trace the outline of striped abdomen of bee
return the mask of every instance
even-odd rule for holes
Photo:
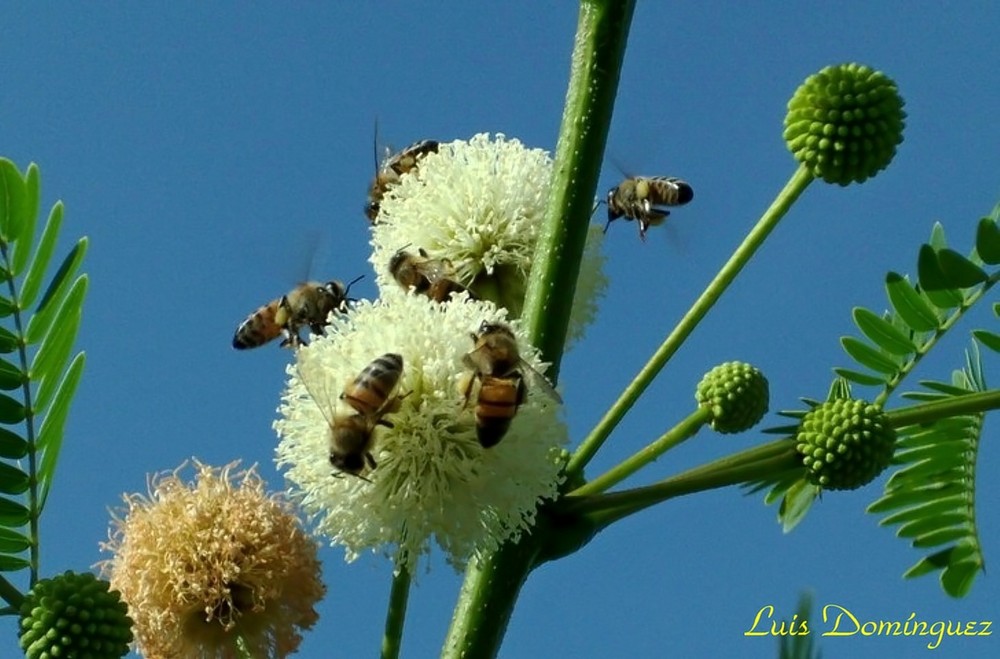
[[[282,303],[282,298],[277,298],[260,307],[246,318],[238,327],[234,335],[232,344],[234,348],[242,350],[261,346],[280,336],[284,327],[276,321],[278,310]]]
[[[479,376],[479,390],[476,401],[475,412],[477,439],[484,448],[492,448],[505,436],[520,405],[524,403],[526,395],[526,388],[520,373],[516,372],[509,377],[498,377],[487,375]]]
[[[339,397],[363,417],[378,418],[386,412],[393,411],[399,399],[391,396],[401,377],[403,365],[403,359],[401,355],[393,353],[386,353],[369,363],[354,380],[346,386]]]

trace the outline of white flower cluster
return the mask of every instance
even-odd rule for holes
[[[557,404],[527,373],[546,370],[516,322],[549,190],[552,162],[543,151],[527,149],[515,140],[477,135],[471,141],[442,144],[384,193],[371,239],[380,300],[355,304],[346,314],[332,314],[324,335],[312,337],[310,345],[298,349],[275,427],[279,435],[278,460],[305,510],[316,520],[319,531],[346,550],[348,561],[369,550],[384,551],[412,572],[434,538],[457,568],[478,552],[488,552],[530,528],[540,502],[557,494],[568,433]],[[496,413],[478,404],[483,379],[469,381],[474,374],[464,357],[475,349],[475,336],[484,323],[503,323],[514,332],[526,396],[505,409],[511,425],[497,445],[485,449],[477,437],[477,418]],[[330,463],[332,429],[359,410],[341,395],[368,365],[388,352],[402,357],[402,373],[391,392],[373,386],[377,401],[388,401],[371,419],[367,443],[355,449],[372,457],[359,474],[338,473]],[[464,290],[441,302],[401,287],[389,272],[389,262],[403,249],[449,265],[449,274]],[[598,239],[589,242],[576,295],[578,321],[569,333],[578,336],[596,308],[596,298],[604,285]]]

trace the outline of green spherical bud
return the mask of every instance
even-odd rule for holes
[[[702,379],[696,388],[696,399],[701,407],[710,409],[713,417],[709,424],[719,433],[734,433],[748,430],[758,422],[768,410],[769,393],[767,380],[759,370],[748,364],[740,362],[727,362],[713,368]]]
[[[906,114],[903,110],[904,103],[894,82],[882,73],[862,65],[852,63],[827,67],[806,79],[789,102],[784,124],[784,139],[797,160],[808,168],[815,177],[830,183],[846,185],[852,182],[862,182],[888,166],[903,138]]]
[[[825,402],[815,407],[801,419],[796,438],[796,449],[808,471],[808,481],[825,489],[840,490],[856,489],[870,482],[888,466],[893,456],[896,435],[881,408],[862,400],[841,399]]]
[[[54,578],[39,580],[25,598],[20,609],[19,643],[28,659],[40,659],[50,657],[87,657],[91,659],[116,659],[127,654],[133,636],[131,631],[132,621],[127,614],[127,606],[122,602],[118,591],[109,591],[109,584],[89,573],[78,574],[68,571]]]

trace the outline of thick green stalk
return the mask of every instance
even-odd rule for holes
[[[381,651],[380,659],[398,659],[400,653],[402,636],[411,582],[411,575],[405,567],[400,567],[398,572],[394,573],[387,612]]]
[[[571,63],[570,78],[555,159],[551,195],[536,251],[522,318],[532,343],[552,365],[548,375],[555,381],[559,370],[578,273],[584,249],[597,182],[612,113],[635,0],[582,0]],[[508,542],[495,553],[470,562],[442,653],[444,659],[475,659],[496,657],[521,587],[537,561],[548,534],[537,529],[516,543]]]
[[[712,418],[712,412],[707,408],[698,408],[694,413],[659,438],[600,476],[586,483],[569,494],[579,496],[595,494],[603,492],[658,458],[665,452],[693,436]]]
[[[580,473],[627,412],[634,404],[664,366],[726,290],[813,178],[805,166],[800,166],[741,244],[646,364],[606,413],[572,456],[566,470],[571,476]]]
[[[551,193],[544,223],[537,246],[523,314],[524,325],[533,343],[552,366],[547,372],[554,382],[559,370],[579,270],[593,210],[595,192],[612,115],[627,38],[634,7],[634,0],[582,0],[577,31],[571,62],[570,80],[555,157]]]
[[[496,657],[519,593],[539,554],[539,544],[533,536],[526,536],[518,543],[507,542],[495,553],[470,562],[442,652],[442,659],[488,659]]]

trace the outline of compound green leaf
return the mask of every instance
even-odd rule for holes
[[[920,538],[935,534],[943,529],[969,521],[965,514],[951,512],[946,514],[936,514],[932,516],[913,520],[902,525],[897,531],[897,536],[902,537]]]
[[[913,539],[912,546],[916,548],[925,548],[939,546],[946,543],[951,542],[967,537],[969,533],[965,528],[947,528],[939,529]]]
[[[17,528],[21,527],[28,523],[30,516],[29,509],[17,502],[0,496],[0,525],[8,527]]]
[[[985,282],[989,280],[989,276],[986,272],[959,253],[953,250],[947,248],[937,251],[937,258],[941,271],[952,287],[963,288],[969,288]]]
[[[86,293],[88,280],[86,275],[81,275],[65,299],[56,316],[51,330],[43,340],[33,361],[29,373],[32,379],[39,382],[39,388],[35,401],[35,411],[41,411],[46,407],[51,397],[54,381],[61,373],[70,355],[82,315],[82,304]]]
[[[984,330],[973,330],[972,334],[982,345],[996,352],[1000,352],[1000,335]]]
[[[16,307],[13,302],[13,301],[6,297],[0,295],[0,317],[6,317],[10,315],[15,311]]]
[[[30,548],[31,544],[31,540],[26,536],[12,529],[0,527],[0,552],[8,554],[14,554],[22,552]]]
[[[20,339],[15,335],[5,328],[0,327],[0,353],[7,354],[16,351],[20,344]]]
[[[61,228],[63,216],[63,206],[61,202],[57,202],[52,209],[24,279],[20,295],[20,302],[23,309],[31,306],[40,290],[45,277],[45,273],[53,255]]]
[[[964,493],[964,488],[957,484],[951,483],[937,483],[923,488],[902,489],[888,493],[868,506],[867,512],[874,513],[884,512],[897,509],[906,506],[916,506],[936,501],[941,497],[952,496]]]
[[[6,395],[0,394],[0,423],[9,424],[14,424],[19,423],[25,419],[26,412],[25,408],[22,403]]]
[[[14,164],[9,160],[0,157],[0,239],[7,243],[13,242],[16,238],[24,224],[24,217],[28,206],[24,180]]]
[[[0,572],[11,572],[20,571],[28,568],[32,564],[27,560],[20,557],[0,554]]]
[[[55,394],[50,408],[39,430],[37,445],[43,452],[38,471],[38,478],[40,486],[40,499],[39,510],[43,509],[49,492],[63,441],[65,425],[73,397],[82,375],[85,362],[85,353],[79,353],[72,361]]]
[[[12,390],[21,387],[26,380],[25,374],[14,364],[6,360],[0,359],[0,390]]]
[[[969,561],[954,561],[946,567],[941,576],[941,585],[950,596],[957,598],[965,597],[970,592],[977,573],[983,568],[977,561],[967,560]]]
[[[887,384],[888,378],[839,367],[836,367],[832,370],[839,376],[854,383],[864,386],[881,386]]]
[[[924,332],[935,330],[939,327],[939,319],[935,311],[904,277],[891,271],[886,278],[886,286],[887,294],[896,313],[912,328],[917,331]]]
[[[21,494],[27,490],[30,483],[30,479],[27,473],[11,465],[0,462],[0,492],[7,494],[17,495]]]
[[[28,167],[25,178],[25,186],[26,198],[24,222],[15,243],[11,263],[11,274],[16,276],[23,272],[32,251],[35,232],[40,204],[40,177],[38,167],[32,162]]]
[[[987,217],[983,217],[980,221],[977,228],[976,243],[976,250],[982,260],[989,265],[995,265],[1000,264],[1000,229],[995,221]]]
[[[935,250],[929,245],[923,244],[920,249],[918,255],[918,281],[923,293],[932,304],[941,309],[951,309],[960,305],[963,300],[962,295],[951,287],[951,284],[945,275],[938,260]]]
[[[929,242],[930,246],[934,248],[935,251],[947,247],[947,241],[944,229],[941,223],[936,221],[933,225]]]
[[[890,358],[865,342],[850,336],[841,337],[841,343],[847,353],[859,363],[875,371],[892,375],[898,372],[900,366]]]
[[[72,278],[78,268],[86,252],[88,243],[87,238],[81,238],[64,260],[45,293],[35,313],[29,321],[25,334],[25,342],[30,345],[36,343],[43,338],[51,326],[55,315],[61,312],[63,299],[67,295],[70,285],[76,286],[84,274],[74,282]]]
[[[870,310],[860,307],[855,307],[852,312],[855,323],[865,336],[875,344],[891,354],[903,356],[916,352],[916,347],[909,338],[890,323]]]
[[[28,442],[24,439],[12,431],[4,428],[0,428],[0,457],[15,460],[19,460],[25,457],[28,452]]]

